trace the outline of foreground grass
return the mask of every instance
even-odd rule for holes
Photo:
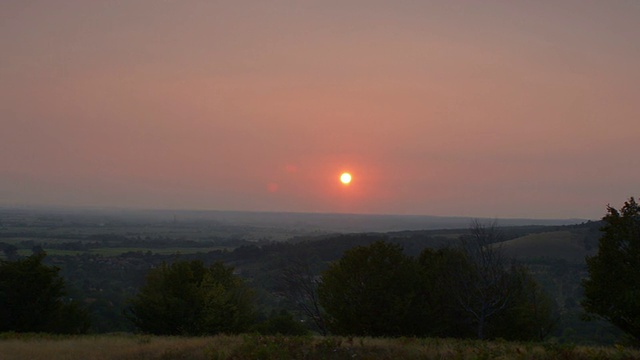
[[[208,337],[171,337],[124,335],[112,335],[65,337],[47,335],[1,334],[0,339],[0,359],[44,359],[48,360],[67,359],[208,359],[216,360],[235,359],[421,359],[608,359],[640,359],[640,351],[621,347],[593,347],[551,344],[519,343],[499,341],[485,342],[469,340],[399,338],[395,339],[327,337],[296,337],[251,335],[229,336],[223,335]]]

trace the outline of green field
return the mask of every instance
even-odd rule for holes
[[[595,249],[587,249],[583,240],[580,235],[570,231],[554,231],[527,235],[504,242],[501,245],[506,254],[518,258],[528,258],[532,259],[539,258],[562,259],[573,262],[583,262],[586,255],[595,255]]]

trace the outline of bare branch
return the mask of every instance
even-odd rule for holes
[[[293,302],[300,310],[303,314],[313,322],[322,335],[326,335],[327,331],[320,306],[317,290],[318,282],[318,277],[312,271],[308,263],[298,260],[291,260],[291,264],[283,270],[280,277],[281,289],[281,295]]]

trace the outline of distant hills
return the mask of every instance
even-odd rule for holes
[[[243,226],[294,229],[299,231],[342,232],[346,233],[359,232],[383,232],[413,230],[458,229],[469,227],[474,219],[490,222],[496,219],[499,226],[519,226],[530,225],[553,226],[579,224],[588,221],[584,219],[545,219],[503,218],[497,219],[445,216],[407,215],[344,214],[334,213],[255,212],[245,211],[201,211],[179,210],[144,210],[85,208],[26,208],[20,209],[0,208],[0,211],[15,210],[27,211],[36,214],[40,213],[46,215],[54,213],[61,215],[72,215],[76,218],[81,217],[89,222],[110,219],[118,221],[155,222],[176,222],[180,223],[207,222],[231,226]]]
[[[468,229],[474,220],[490,223],[495,220],[504,233],[506,241],[501,244],[507,255],[524,260],[541,258],[560,259],[576,263],[583,262],[585,256],[594,254],[597,248],[597,240],[600,236],[599,223],[581,219],[488,219],[484,218],[407,215],[376,215],[354,214],[216,211],[154,210],[29,208],[13,209],[0,207],[0,228],[12,233],[16,227],[25,226],[32,232],[39,229],[49,236],[81,228],[85,235],[123,232],[142,234],[150,229],[158,233],[170,234],[175,237],[196,240],[216,238],[228,239],[284,241],[300,237],[312,239],[316,236],[323,236],[338,233],[384,233],[391,238],[432,239],[420,245],[441,246],[451,244]]]
[[[469,217],[455,217],[412,215],[385,215],[363,214],[263,212],[217,211],[186,211],[152,210],[143,213],[167,218],[173,216],[178,220],[187,221],[197,220],[202,221],[206,220],[220,222],[229,225],[238,225],[263,227],[278,227],[333,232],[384,232],[410,230],[456,229],[469,227],[475,218]],[[589,220],[583,219],[528,219],[522,218],[480,219],[489,222],[497,219],[499,226],[513,226],[536,225],[553,226],[579,224]]]
[[[199,212],[200,215],[207,215],[218,220],[240,225],[291,227],[334,232],[383,232],[409,230],[454,229],[467,228],[475,218],[467,217],[408,215],[380,215],[346,214],[296,213],[256,212],[236,212],[212,211],[210,212]],[[545,225],[568,225],[577,224],[587,221],[583,219],[497,219],[499,226]],[[478,219],[481,220],[492,221],[495,219]]]

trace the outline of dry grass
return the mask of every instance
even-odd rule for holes
[[[214,340],[213,338],[197,337],[190,338],[123,335],[105,335],[97,336],[66,337],[62,338],[43,336],[31,336],[24,338],[20,337],[11,339],[0,340],[0,359],[31,359],[35,360],[90,359],[102,360],[111,359],[208,359],[212,357],[208,353]],[[225,343],[224,337],[216,337],[214,342]],[[233,346],[233,338],[228,338],[228,345]]]
[[[501,341],[484,342],[470,340],[401,338],[395,339],[330,337],[296,337],[247,335],[233,336],[193,337],[189,338],[128,335],[113,335],[66,337],[5,334],[0,341],[0,358],[9,360],[14,359],[72,360],[77,359],[205,359],[226,360],[253,359],[444,359],[568,359],[640,359],[640,350],[618,347],[590,347],[567,345],[528,343],[517,343]]]

